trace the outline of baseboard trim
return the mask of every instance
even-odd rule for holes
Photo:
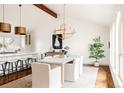
[[[95,68],[94,64],[83,64],[83,66],[94,66]],[[109,65],[101,65],[100,63],[100,67],[101,66],[109,67]]]

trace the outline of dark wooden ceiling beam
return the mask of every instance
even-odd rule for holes
[[[57,13],[56,13],[53,11],[49,9],[49,8],[42,4],[32,4],[34,5],[47,13],[56,18],[57,18]]]

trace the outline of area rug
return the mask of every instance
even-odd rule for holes
[[[83,73],[80,77],[76,82],[67,82],[66,80],[62,87],[63,88],[94,88],[95,86],[96,78],[97,76],[98,68],[90,67],[83,67]],[[31,75],[28,75],[28,76],[18,79],[9,83],[5,84],[1,86],[0,87],[1,88],[31,88],[32,86],[32,82]]]
[[[98,70],[98,68],[92,67],[83,67],[83,73],[80,77],[76,82],[68,82],[66,81],[63,86],[63,88],[95,88],[95,84],[97,76]]]

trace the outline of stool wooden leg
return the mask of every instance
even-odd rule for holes
[[[15,70],[17,73],[18,67],[18,62],[19,61],[15,62]]]
[[[24,61],[22,59],[21,66],[22,70],[24,70]]]
[[[11,70],[10,64],[11,63],[7,62],[8,66],[7,71],[8,69],[7,77],[7,81],[9,81],[9,78]]]
[[[1,64],[2,68],[3,72],[2,70],[3,74],[2,72],[3,76],[5,76],[5,64]]]
[[[12,74],[14,72],[13,69],[13,63],[11,63]]]
[[[18,67],[19,61],[18,59],[15,63],[15,66],[16,78],[18,78]]]

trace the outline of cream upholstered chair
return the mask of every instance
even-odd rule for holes
[[[59,66],[53,66],[49,64],[41,63],[39,63],[35,62],[37,63],[32,63],[32,87],[35,88],[57,88],[61,87],[61,67]]]
[[[79,55],[70,55],[70,57],[75,58],[79,58],[79,68],[78,66],[79,70],[79,75],[80,77],[83,73],[83,60],[84,62],[83,56]]]
[[[65,64],[64,69],[64,79],[67,81],[76,81],[79,77],[79,64],[80,58],[75,58],[73,62]]]
[[[83,73],[83,56],[78,57],[80,58],[79,65],[79,75],[81,76]]]

